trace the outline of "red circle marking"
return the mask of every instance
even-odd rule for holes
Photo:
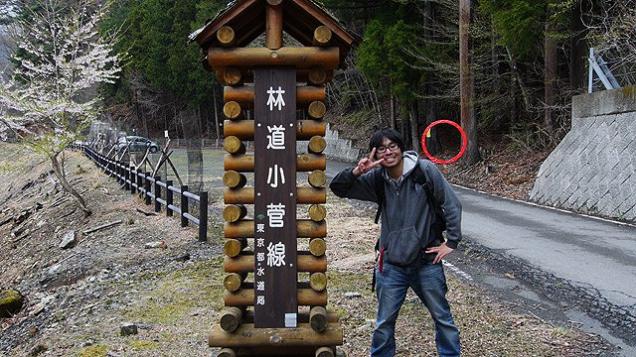
[[[421,144],[422,150],[428,159],[437,164],[450,164],[455,162],[461,158],[464,154],[466,150],[467,146],[467,137],[464,131],[459,124],[455,122],[450,120],[443,119],[431,123],[424,131],[421,137]],[[440,124],[447,124],[451,125],[457,129],[460,133],[462,142],[459,153],[450,159],[446,160],[440,159],[431,155],[426,146],[426,137],[427,133],[429,133],[431,129]]]

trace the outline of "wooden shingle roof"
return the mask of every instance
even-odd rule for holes
[[[326,10],[315,2],[310,0],[284,0],[281,5],[283,9],[283,29],[304,46],[312,46],[314,29],[322,25],[328,27],[333,33],[330,45],[339,47],[341,63],[344,61],[350,49],[362,40],[359,36],[346,30],[339,21]],[[190,35],[190,40],[195,41],[205,50],[210,47],[216,47],[220,45],[215,35],[218,30],[224,26],[232,27],[236,36],[235,46],[240,47],[246,46],[264,32],[266,18],[265,11],[267,0],[237,0],[232,2],[213,19],[200,29]]]

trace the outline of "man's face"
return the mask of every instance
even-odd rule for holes
[[[376,159],[384,159],[381,165],[386,168],[390,168],[395,166],[399,164],[402,159],[402,153],[398,145],[387,138],[383,138],[381,146],[376,148]]]

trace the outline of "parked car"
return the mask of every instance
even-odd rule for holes
[[[130,143],[129,151],[145,151],[150,146],[150,153],[155,153],[159,150],[159,146],[151,140],[147,138],[136,136],[126,136],[124,137],[119,137],[117,141],[116,147],[117,151],[123,151]]]

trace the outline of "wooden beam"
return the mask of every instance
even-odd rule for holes
[[[300,238],[322,238],[327,236],[327,225],[325,221],[317,222],[310,220],[298,219],[300,220],[296,220],[297,232],[297,236]],[[253,220],[243,220],[235,223],[225,223],[224,228],[224,234],[226,238],[250,238],[254,237],[255,224]]]
[[[321,66],[328,70],[332,70],[338,67],[340,62],[340,51],[338,47],[282,47],[276,50],[272,50],[267,48],[235,48],[229,49],[210,47],[207,56],[209,63],[212,68],[227,67],[258,67],[281,66],[290,66],[307,69],[312,67]]]
[[[326,272],[327,268],[327,261],[325,256],[317,257],[310,254],[312,253],[299,251],[297,258],[297,272],[308,272],[312,273],[317,272]],[[225,272],[232,272],[241,273],[254,271],[254,257],[253,252],[244,251],[238,257],[225,257],[224,262],[224,268]]]
[[[323,154],[318,155],[314,154],[302,154],[297,156],[297,164],[296,171],[301,172],[317,170],[326,170],[326,156]],[[254,172],[254,155],[244,155],[238,156],[226,155],[224,158],[224,170],[233,170],[239,172]],[[224,177],[224,183],[225,181],[225,175]]]
[[[326,188],[301,187],[297,187],[296,200],[297,204],[320,204],[326,202]],[[255,195],[254,194],[254,187],[244,187],[240,189],[225,189],[224,194],[224,202],[227,204],[254,204]]]
[[[254,97],[255,95],[253,86],[243,86],[237,87],[225,86],[224,89],[223,98],[225,102],[235,101],[246,107],[253,107]],[[326,90],[324,86],[297,86],[296,91],[296,95],[297,105],[301,106],[308,105],[312,102],[317,101],[324,102],[326,97]]]
[[[206,70],[215,72],[217,79],[222,85],[235,86],[246,83],[253,83],[254,80],[252,68],[245,68],[233,67],[225,68],[221,67],[213,71],[208,62],[207,57],[201,61]],[[322,86],[333,78],[333,71],[327,71],[321,67],[314,67],[310,69],[297,69],[297,83],[308,83],[315,86]],[[240,70],[240,75],[235,71]]]
[[[253,140],[255,131],[255,120],[244,120],[236,121],[224,120],[224,136],[234,136],[241,140]],[[296,123],[296,140],[309,140],[314,136],[325,136],[326,132],[326,123],[313,120],[298,120]]]
[[[224,295],[224,300],[225,306],[253,306],[255,301],[254,289],[242,289],[234,293],[226,292]],[[310,305],[312,306],[319,305],[326,306],[328,298],[326,292],[317,292],[310,288],[297,290],[297,297],[298,305]],[[228,345],[227,347],[232,347]]]
[[[220,326],[215,326],[209,337],[208,342],[210,347],[228,347],[232,348],[243,347],[255,347],[270,346],[272,340],[276,341],[279,351],[281,347],[285,347],[306,346],[330,346],[341,345],[343,341],[343,329],[337,324],[329,324],[325,331],[320,334],[315,333],[308,323],[301,323],[295,328],[255,328],[253,324],[243,324],[233,333],[229,333],[221,329]]]

